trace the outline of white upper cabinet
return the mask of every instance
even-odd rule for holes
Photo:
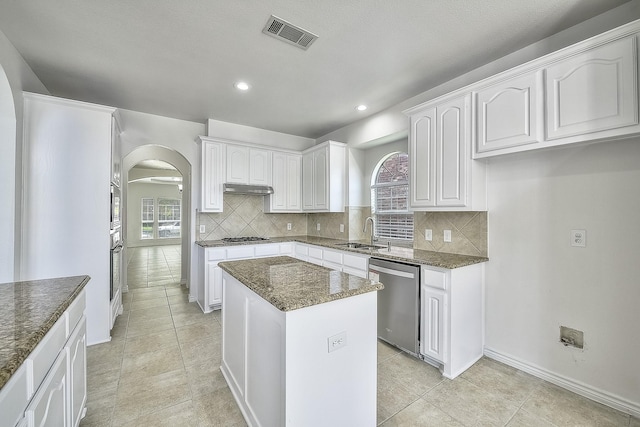
[[[424,104],[407,111],[410,116],[409,150],[410,166],[410,198],[411,208],[415,210],[486,210],[485,168],[483,164],[472,161],[470,151],[471,145],[470,95],[441,100],[435,103]]]
[[[301,212],[302,208],[301,197],[301,182],[302,158],[301,154],[280,152],[274,152],[272,156],[272,183],[274,191],[272,195],[265,197],[265,212]]]
[[[345,204],[347,175],[346,164],[346,147],[343,143],[328,141],[302,152],[302,178],[303,210],[315,212],[344,212]]]
[[[546,137],[550,140],[594,133],[607,130],[618,129],[620,134],[627,132],[621,128],[638,124],[637,57],[636,36],[631,36],[608,43],[550,65],[545,69],[547,106],[546,129]]]
[[[512,147],[538,143],[542,141],[541,121],[542,99],[538,92],[542,90],[542,71],[516,76],[473,92],[473,111],[475,122],[474,135],[475,158],[484,157],[493,151]]]
[[[271,185],[271,151],[262,149],[252,148],[247,146],[228,144],[226,148],[226,183],[258,185]]]
[[[226,159],[225,150],[226,147],[224,143],[205,137],[200,137],[202,162],[201,167],[201,189],[200,212],[223,212],[223,183],[224,185]]]

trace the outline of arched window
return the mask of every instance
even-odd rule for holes
[[[395,152],[384,157],[375,169],[372,176],[371,189],[372,214],[375,220],[375,234],[378,238],[404,240],[413,240],[413,215],[409,210],[408,198],[409,194],[408,167],[408,153]]]

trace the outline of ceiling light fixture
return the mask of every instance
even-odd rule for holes
[[[240,82],[235,83],[235,88],[241,91],[246,91],[251,87],[245,82],[240,81]]]
[[[362,104],[360,105],[359,105],[355,108],[359,111],[365,111],[367,108],[367,106]]]

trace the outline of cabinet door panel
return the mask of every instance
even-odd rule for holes
[[[221,304],[222,302],[222,269],[219,267],[217,262],[210,262],[207,266],[206,284],[208,287],[208,302],[209,306]]]
[[[328,149],[322,149],[313,153],[313,169],[314,173],[313,190],[313,196],[314,200],[313,207],[315,209],[328,209],[328,175],[327,171],[328,163]]]
[[[274,192],[270,197],[271,207],[271,211],[283,211],[287,209],[288,185],[289,187],[287,172],[287,155],[282,153],[274,153],[272,162],[273,166],[273,174],[272,181]]]
[[[436,199],[435,194],[436,187],[435,182],[436,177],[435,170],[435,162],[436,146],[435,142],[436,132],[435,120],[436,116],[435,109],[429,109],[424,112],[411,117],[411,132],[409,150],[410,168],[411,166],[410,195],[411,207],[424,207],[435,206]]]
[[[422,321],[421,330],[420,350],[423,355],[428,356],[440,362],[444,362],[445,356],[444,341],[445,329],[445,316],[444,312],[446,308],[446,293],[441,290],[423,286],[421,298],[421,317]]]
[[[287,165],[286,169],[287,173],[287,206],[288,210],[296,211],[302,209],[301,196],[301,156],[291,155],[287,157]]]
[[[68,415],[67,410],[67,386],[68,382],[67,361],[67,355],[66,351],[62,351],[54,363],[41,386],[31,402],[25,414],[29,421],[29,426],[34,427],[58,427],[61,425],[68,425],[66,420]]]
[[[86,321],[84,316],[70,338],[68,343],[69,353],[70,396],[70,405],[71,425],[75,427],[79,425],[83,410],[86,404],[87,395],[86,374]]]
[[[437,107],[438,123],[436,141],[437,202],[437,206],[466,206],[466,189],[465,182],[466,178],[467,156],[466,147],[468,126],[467,125],[467,103],[468,97],[454,99]]]
[[[243,399],[245,398],[245,338],[246,328],[247,298],[243,285],[231,278],[228,281],[223,274],[223,303],[222,314],[224,327],[222,336],[223,342],[222,346],[223,352],[222,356],[224,364],[228,366],[231,377],[230,379],[235,383],[235,387],[239,390]]]
[[[231,183],[247,184],[249,180],[249,172],[248,168],[249,164],[249,147],[229,145],[227,147],[227,165],[226,182]]]
[[[474,101],[477,125],[475,142],[476,153],[481,153],[509,147],[539,142],[541,139],[538,132],[538,96],[540,72],[518,77],[481,90],[474,95]]]
[[[313,196],[314,184],[314,170],[313,172],[314,158],[312,151],[311,153],[304,154],[302,160],[303,188],[302,195],[303,209],[308,210],[312,210],[314,207],[314,200]]]
[[[546,135],[547,139],[554,139],[618,128],[638,124],[637,106],[638,100],[636,76],[637,65],[635,36],[618,40],[569,58],[546,68],[546,84],[547,112]]]
[[[249,160],[248,183],[252,185],[271,185],[272,178],[271,175],[271,152],[267,150],[251,149],[249,151]]]
[[[223,186],[225,166],[225,150],[222,144],[207,142],[203,142],[202,181],[201,208],[203,212],[223,212]]]

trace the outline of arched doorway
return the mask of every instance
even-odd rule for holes
[[[0,233],[3,237],[3,243],[0,247],[0,283],[13,281],[15,277],[17,255],[16,246],[16,214],[19,207],[16,202],[16,194],[18,190],[16,183],[16,164],[17,160],[16,151],[17,147],[16,134],[16,119],[15,106],[12,91],[7,77],[1,65],[0,68],[0,200],[10,204],[0,211]]]
[[[182,194],[181,201],[184,214],[181,218],[181,234],[180,238],[181,256],[181,284],[190,285],[191,245],[190,238],[192,225],[191,210],[192,202],[191,198],[192,176],[191,164],[183,155],[174,150],[159,145],[146,145],[137,148],[123,158],[122,164],[123,178],[122,198],[125,213],[128,209],[128,183],[130,179],[130,172],[135,165],[151,160],[164,162],[174,167],[182,177]],[[124,291],[128,290],[126,269],[124,269]],[[127,215],[123,219],[123,230],[128,230]],[[124,257],[127,258],[127,242],[125,241]]]

